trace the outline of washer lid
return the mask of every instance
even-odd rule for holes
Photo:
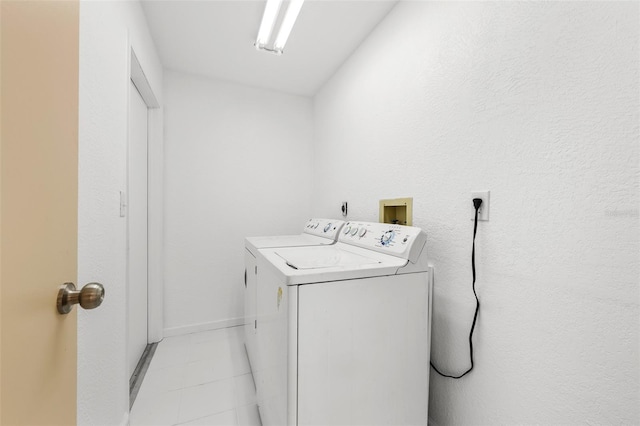
[[[408,264],[407,260],[374,251],[337,242],[336,245],[328,246],[277,248],[260,250],[262,256],[258,256],[258,270],[270,270],[276,274],[284,285],[295,285],[382,276],[396,275],[400,269]]]
[[[275,254],[282,258],[288,266],[298,270],[305,270],[329,268],[373,265],[381,263],[380,261],[366,256],[343,250],[338,249],[333,247],[309,247],[303,251],[294,251],[290,250],[282,251],[275,251]]]

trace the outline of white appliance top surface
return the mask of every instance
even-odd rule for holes
[[[261,250],[264,260],[269,267],[274,269],[286,285],[292,285],[382,276],[395,275],[399,269],[407,265],[408,260],[339,242],[334,245],[328,246],[276,248]]]
[[[350,221],[346,223],[338,234],[338,242],[332,245],[301,247],[268,248],[260,250],[263,259],[258,262],[267,262],[264,266],[270,268],[280,275],[285,285],[292,285],[392,275],[415,272],[425,272],[428,268],[426,260],[426,233],[420,228],[379,223]]]
[[[246,237],[244,246],[255,254],[256,250],[268,248],[313,246],[334,244],[344,224],[344,221],[332,219],[310,219],[303,228],[302,234],[296,235],[263,236],[259,237]]]
[[[247,237],[245,242],[252,244],[257,249],[269,248],[290,247],[324,245],[330,245],[334,243],[334,241],[323,237],[307,234],[291,235],[274,236],[256,237]]]
[[[343,267],[347,267],[378,264],[382,261],[370,257],[337,248],[335,246],[325,247],[309,247],[305,250],[282,250],[276,251],[276,254],[282,258],[291,267],[298,270]]]

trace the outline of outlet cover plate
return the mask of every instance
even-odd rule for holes
[[[482,199],[482,204],[479,210],[478,215],[478,221],[488,221],[489,219],[490,194],[490,191],[476,191],[471,193],[471,200],[478,198]],[[472,216],[472,220],[476,219],[475,218],[475,209],[471,201]]]

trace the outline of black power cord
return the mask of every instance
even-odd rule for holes
[[[474,366],[473,353],[473,343],[472,339],[474,330],[477,320],[480,304],[475,287],[476,278],[475,259],[475,241],[477,230],[479,209],[482,204],[482,199],[474,198],[473,202],[475,210],[475,214],[473,238],[472,249],[472,257],[471,261],[472,267],[472,275],[473,279],[472,286],[473,291],[476,301],[476,307],[469,335],[470,361],[471,365],[470,368],[460,375],[456,376],[444,374],[438,370],[432,362],[430,362],[431,367],[441,376],[456,379],[460,379],[472,370]]]

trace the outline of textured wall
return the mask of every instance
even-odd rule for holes
[[[300,233],[308,217],[310,207],[312,120],[312,102],[310,98],[288,95],[167,71],[165,75],[165,291],[165,335],[236,324],[243,315],[244,236]]]
[[[377,220],[379,198],[414,196],[414,223],[429,234],[428,249],[436,272],[432,359],[443,370],[457,374],[468,367],[468,333],[475,303],[471,289],[470,254],[472,230],[471,190],[491,190],[490,222],[480,223],[477,248],[478,290],[482,305],[475,337],[475,370],[459,382],[431,374],[430,417],[435,424],[512,424],[639,423],[639,232],[638,219],[639,3],[594,2],[401,2],[315,97],[313,213],[322,216],[338,215],[340,202],[348,199],[351,219]]]
[[[127,327],[126,293],[126,218],[119,218],[119,191],[126,191],[127,131],[129,75],[129,44],[134,49],[156,96],[162,101],[162,71],[139,2],[104,2],[82,1],[80,7],[79,151],[78,281],[81,286],[88,282],[97,281],[105,285],[105,299],[100,308],[90,311],[78,310],[78,424],[97,425],[126,424],[129,407],[126,340]]]

